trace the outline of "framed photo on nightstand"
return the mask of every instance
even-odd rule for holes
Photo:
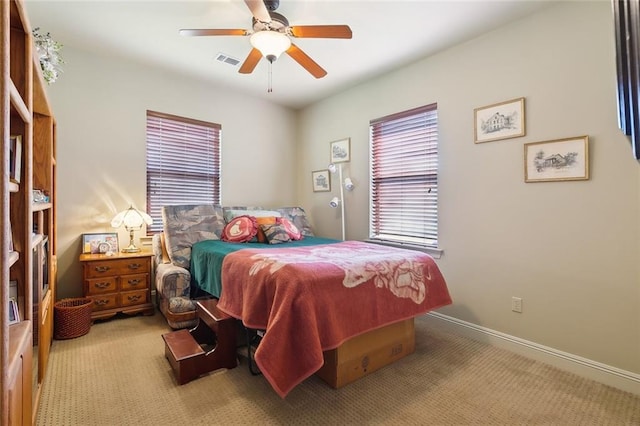
[[[101,254],[118,253],[119,249],[118,244],[118,237],[117,233],[91,233],[82,235],[82,253]]]

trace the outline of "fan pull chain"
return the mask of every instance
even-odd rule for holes
[[[273,62],[269,61],[268,70],[268,93],[270,93],[273,91],[272,88],[272,63]]]

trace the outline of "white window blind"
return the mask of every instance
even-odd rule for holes
[[[220,204],[220,171],[221,157],[220,153],[221,125],[152,111],[147,111],[146,143],[147,147],[147,213],[155,220],[148,230],[148,234],[162,231],[162,222],[161,207],[167,205],[190,204]]]
[[[438,247],[438,136],[437,103],[421,107],[370,121],[370,200],[371,206],[370,229],[370,239],[429,247]]]

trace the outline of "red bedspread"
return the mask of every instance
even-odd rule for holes
[[[240,320],[249,328],[267,330],[255,354],[256,364],[278,394],[283,398],[294,387],[318,370],[323,364],[323,351],[335,348],[351,337],[394,322],[411,318],[451,303],[445,281],[434,260],[424,253],[355,241],[348,241],[333,244],[277,249],[245,249],[226,255],[222,267],[222,293],[217,307]]]

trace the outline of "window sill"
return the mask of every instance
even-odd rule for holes
[[[418,251],[423,252],[431,256],[435,259],[440,259],[444,252],[442,249],[433,247],[427,247],[415,245],[392,242],[382,240],[366,239],[365,242],[405,249]]]

